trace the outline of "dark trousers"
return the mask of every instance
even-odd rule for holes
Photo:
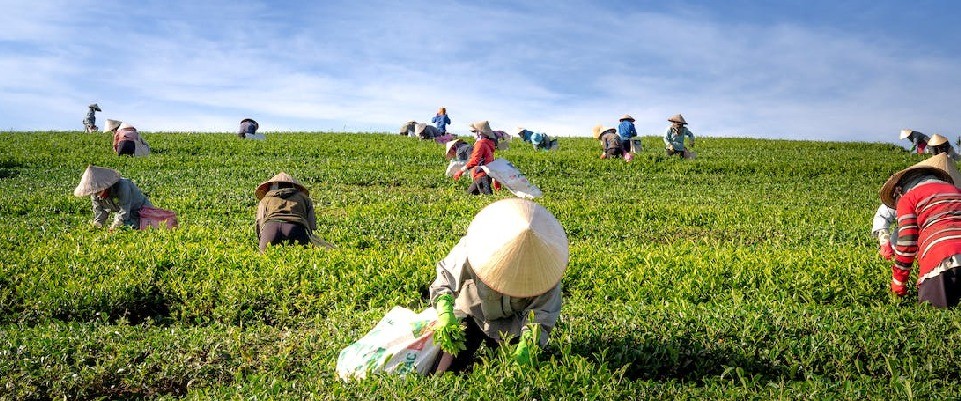
[[[630,153],[631,151],[631,141],[630,139],[626,140],[621,139],[621,149],[623,153]]]
[[[262,253],[268,245],[289,244],[293,244],[308,245],[310,242],[308,230],[300,224],[270,221],[265,223],[260,232],[259,248]]]
[[[130,140],[123,140],[118,143],[117,152],[118,155],[128,155],[133,156],[135,152],[136,146],[135,142]]]
[[[918,303],[927,302],[934,306],[941,308],[948,308],[957,306],[961,297],[961,273],[959,273],[959,268],[953,268],[939,274],[938,276],[925,280],[918,289]]]
[[[492,186],[492,179],[486,174],[483,176],[475,179],[471,185],[467,188],[467,192],[473,195],[478,195],[483,194],[488,195],[492,194],[491,184]]]
[[[621,148],[610,148],[605,150],[606,158],[619,158],[621,157],[623,153]]]
[[[463,322],[466,324],[465,336],[465,340],[466,349],[457,354],[454,358],[447,371],[458,373],[462,372],[469,371],[475,360],[475,355],[482,343],[486,345],[493,350],[497,348],[499,344],[496,340],[486,335],[479,327],[469,315]]]

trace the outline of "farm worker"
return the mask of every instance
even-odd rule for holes
[[[532,143],[531,140],[531,136],[535,133],[522,127],[517,127],[516,129],[516,133],[518,137],[522,140],[527,143]]]
[[[255,191],[255,195],[259,201],[256,217],[256,229],[259,240],[260,251],[264,252],[268,245],[275,245],[283,243],[307,245],[311,243],[311,232],[316,229],[316,220],[313,205],[306,187],[285,172],[281,172],[270,179],[258,185]]]
[[[439,137],[443,134],[436,127],[423,123],[415,123],[414,136],[418,137],[421,139],[433,139]]]
[[[459,138],[448,141],[445,145],[446,151],[445,157],[449,160],[453,159],[459,161],[467,162],[473,150],[473,146],[467,143],[462,139]]]
[[[630,154],[631,150],[631,139],[637,136],[637,133],[634,124],[635,119],[631,116],[626,114],[620,118],[618,128],[618,135],[619,133],[623,154]]]
[[[256,132],[259,128],[259,124],[254,120],[250,118],[246,118],[241,120],[238,132],[238,137],[245,139],[255,139],[260,140],[265,139],[265,136]]]
[[[930,138],[926,135],[920,132],[907,129],[905,129],[900,131],[900,139],[907,139],[913,144],[909,151],[910,152],[916,152],[918,154],[927,153],[931,153],[931,151],[927,149],[928,142]]]
[[[133,182],[126,178],[122,178],[117,170],[89,165],[83,174],[80,182],[74,191],[74,195],[78,197],[90,196],[94,214],[93,225],[98,228],[103,226],[111,212],[116,213],[110,228],[115,229],[123,227],[140,228],[140,210],[145,206],[149,207],[153,206],[149,200]]]
[[[562,304],[561,278],[567,267],[569,254],[567,236],[558,220],[544,207],[527,199],[511,198],[495,202],[482,209],[471,222],[466,233],[444,259],[436,265],[437,276],[430,286],[430,298],[438,313],[438,326],[445,329],[435,331],[435,342],[443,344],[454,340],[442,337],[461,330],[459,320],[463,319],[466,349],[454,355],[444,353],[437,370],[460,372],[471,365],[474,354],[483,342],[494,348],[504,342],[517,343],[514,359],[521,365],[533,365],[537,348],[547,345],[549,335],[559,316]],[[529,312],[533,312],[533,322],[528,321]]]
[[[134,126],[128,123],[108,119],[104,132],[114,131],[113,144],[113,149],[118,155],[143,156],[149,154],[149,146],[139,134]]]
[[[945,308],[956,306],[961,296],[961,221],[955,217],[961,215],[961,190],[955,185],[961,182],[961,174],[946,154],[942,153],[895,173],[884,183],[879,193],[882,202],[889,207],[895,208],[898,221],[898,238],[895,244],[895,261],[892,272],[891,290],[900,297],[907,293],[907,284],[913,264],[917,260],[919,267],[917,286],[918,290],[918,302],[928,302],[937,307]]]
[[[618,158],[624,155],[619,136],[615,127],[603,127],[602,125],[598,125],[593,128],[593,136],[600,141],[603,151],[600,157],[603,159],[610,158]]]
[[[399,135],[406,136],[414,136],[414,131],[416,123],[415,121],[408,121],[402,125],[399,131]]]
[[[946,137],[938,134],[933,134],[927,144],[927,149],[934,155],[944,153],[948,154],[948,156],[952,161],[957,162],[961,159],[961,155],[955,152],[954,148]]]
[[[895,254],[891,243],[897,242],[896,215],[896,210],[882,203],[874,215],[872,227],[872,234],[879,242],[879,254],[885,259],[891,260]],[[892,225],[896,228],[891,229]]]
[[[102,111],[97,103],[93,103],[88,106],[88,112],[83,122],[85,129],[86,133],[95,132],[99,129],[96,125],[96,112]]]
[[[442,134],[440,135],[446,134],[446,125],[451,123],[451,121],[447,115],[445,107],[440,107],[438,113],[433,117],[432,122],[435,126],[437,130]]]
[[[491,129],[488,121],[480,121],[470,124],[470,130],[475,133],[477,138],[474,144],[471,155],[466,164],[456,172],[453,176],[455,180],[459,179],[466,171],[471,170],[473,181],[466,191],[474,195],[485,194],[492,194],[492,180],[481,167],[491,162],[494,158],[494,152],[496,147],[495,138],[495,134]]]
[[[677,154],[686,159],[693,158],[693,153],[689,151],[685,148],[684,139],[687,136],[690,140],[690,147],[694,147],[695,139],[694,135],[686,126],[687,122],[680,113],[667,119],[673,124],[667,130],[664,139],[666,147],[666,152],[667,156],[671,156]]]
[[[558,145],[558,141],[557,138],[550,138],[547,134],[539,132],[535,132],[530,135],[531,142],[536,150],[545,150],[547,151],[556,149]]]

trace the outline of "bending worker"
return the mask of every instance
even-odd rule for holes
[[[541,205],[526,199],[510,198],[488,205],[476,215],[468,228],[467,233],[436,267],[437,275],[430,287],[430,297],[438,312],[438,328],[435,332],[435,343],[452,345],[462,351],[444,352],[435,371],[463,371],[472,365],[475,353],[483,342],[493,349],[504,342],[517,343],[513,358],[522,365],[533,365],[537,349],[547,344],[549,335],[556,323],[562,307],[561,279],[567,266],[569,254],[567,237],[561,225],[552,214]],[[528,316],[532,311],[534,321],[528,322]],[[461,319],[466,328],[462,330]]]
[[[316,229],[316,221],[313,204],[309,196],[309,191],[295,179],[286,173],[282,172],[257,186],[255,196],[260,200],[257,208],[256,221],[256,231],[258,236],[260,252],[264,252],[268,245],[276,245],[281,243],[307,245],[311,243],[311,232]]]
[[[126,178],[122,178],[117,170],[89,165],[83,174],[80,182],[74,191],[74,195],[78,197],[90,196],[95,219],[91,223],[96,227],[102,227],[111,213],[116,213],[110,228],[115,229],[123,227],[140,229],[140,211],[144,206],[153,207],[149,200],[133,182]]]
[[[467,192],[474,195],[485,194],[489,195],[492,194],[492,179],[481,167],[493,161],[496,147],[496,135],[491,129],[488,121],[481,121],[470,124],[471,131],[475,133],[476,138],[471,155],[466,164],[453,175],[454,180],[458,179],[467,171],[471,171],[473,180],[472,184],[468,187]]]
[[[942,153],[895,173],[885,182],[880,191],[880,198],[885,205],[896,209],[898,221],[898,238],[895,244],[895,261],[892,272],[891,290],[899,296],[905,296],[913,264],[917,260],[919,267],[917,286],[919,303],[927,302],[939,308],[955,307],[961,296],[961,221],[955,217],[961,215],[961,190],[956,185],[961,182],[961,174],[947,155]]]
[[[666,147],[666,152],[667,156],[678,154],[684,158],[689,159],[693,158],[693,154],[685,148],[684,139],[687,136],[690,140],[690,146],[693,147],[695,140],[694,134],[686,127],[687,122],[680,113],[667,119],[673,124],[667,130],[664,139]]]

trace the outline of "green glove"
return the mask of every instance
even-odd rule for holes
[[[537,352],[539,336],[539,325],[537,324],[527,325],[531,329],[523,331],[514,354],[515,361],[521,366],[530,367],[534,365],[535,359],[535,355]]]
[[[440,346],[441,350],[452,355],[456,355],[462,350],[466,349],[466,340],[464,328],[460,324],[453,312],[453,297],[449,294],[444,294],[437,298],[436,303],[436,307],[438,319],[434,334],[434,342]]]

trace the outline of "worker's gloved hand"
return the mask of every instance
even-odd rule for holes
[[[464,174],[465,170],[457,170],[459,171],[455,172],[452,178],[455,180],[459,180],[462,175]]]
[[[438,327],[448,326],[457,324],[457,320],[453,312],[453,298],[451,294],[443,294],[436,299],[436,308],[438,319]]]
[[[675,152],[675,149],[673,145],[672,143],[670,146],[669,144],[667,149],[673,152],[674,150]]]
[[[891,260],[894,255],[894,251],[892,246],[890,242],[890,235],[886,234],[880,234],[879,237],[879,253],[884,259]]]
[[[458,320],[453,312],[453,297],[449,294],[443,294],[436,299],[436,310],[438,319],[433,338],[435,343],[445,352],[452,355],[456,355],[462,350],[466,349],[466,340],[465,333]]]
[[[97,228],[101,228],[103,227],[103,223],[98,221],[92,221],[91,223],[93,227]]]
[[[892,279],[890,286],[893,293],[900,297],[905,296],[907,292],[907,288],[903,283],[896,280]]]
[[[523,331],[513,356],[518,365],[526,367],[534,366],[536,361],[535,356],[538,347],[539,331],[539,325],[535,324],[527,326],[531,329]]]

